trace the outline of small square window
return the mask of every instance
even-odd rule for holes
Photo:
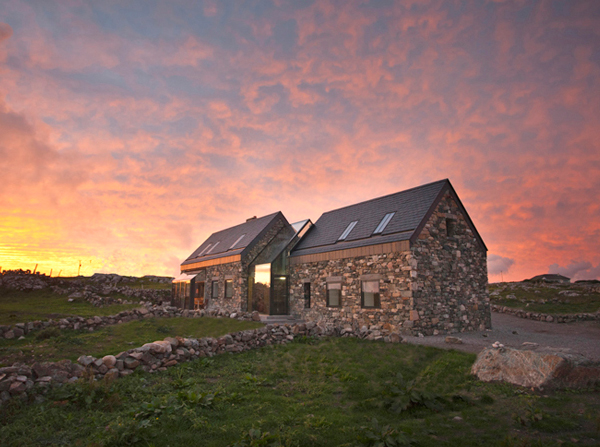
[[[304,283],[304,307],[306,308],[310,308],[311,302],[311,284],[309,283]]]
[[[327,307],[341,307],[341,283],[337,282],[333,283],[327,283]]]
[[[219,281],[212,281],[212,298],[217,298],[219,297],[218,282]]]
[[[380,308],[380,285],[379,280],[362,280],[362,308]]]
[[[233,280],[231,279],[227,279],[229,280],[225,280],[225,298],[232,298],[233,296]]]

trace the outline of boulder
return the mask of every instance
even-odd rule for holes
[[[480,352],[472,368],[471,372],[484,382],[502,381],[526,387],[544,388],[585,387],[592,387],[600,383],[600,363],[591,361],[580,355],[547,348],[538,351],[530,350],[521,350],[510,348],[501,347],[497,348],[486,348]]]
[[[115,356],[111,355],[105,355],[102,360],[105,366],[110,369],[114,367],[116,364],[117,360]]]

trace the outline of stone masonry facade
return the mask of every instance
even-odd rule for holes
[[[487,271],[486,250],[473,233],[458,205],[449,192],[440,201],[415,241],[408,251],[291,265],[290,270],[290,309],[292,315],[311,321],[351,327],[355,330],[363,326],[379,326],[383,329],[411,334],[435,335],[491,328],[490,304],[487,288]],[[363,279],[370,280],[379,279],[380,291],[380,308],[362,308],[361,303],[361,284]],[[341,307],[326,307],[327,279],[341,281]],[[310,308],[305,308],[304,282],[311,282],[311,299]]]
[[[414,309],[418,314],[418,318],[414,320],[414,326],[426,335],[431,335],[435,332],[448,333],[487,329],[491,327],[491,319],[489,295],[487,288],[487,256],[486,251],[472,231],[458,205],[450,193],[446,193],[427,222],[411,249],[417,267],[415,276],[412,281],[413,303]]]
[[[284,220],[279,219],[267,231],[263,237],[252,247],[248,253],[244,255],[241,261],[207,267],[203,268],[197,277],[197,281],[205,281],[205,301],[207,310],[218,310],[232,312],[247,311],[248,303],[248,274],[250,265],[285,226]],[[233,280],[233,296],[230,298],[225,298],[225,280]],[[218,286],[218,298],[212,298],[212,282],[217,280]]]

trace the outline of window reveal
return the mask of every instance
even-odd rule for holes
[[[362,308],[380,308],[380,285],[379,280],[362,280]]]
[[[304,283],[304,307],[306,308],[310,308],[311,306],[311,285],[308,281],[307,283]]]
[[[341,286],[342,286],[341,282],[332,282],[327,284],[327,307],[341,307]]]
[[[233,280],[231,279],[227,279],[229,280],[225,280],[225,298],[232,298],[233,296]]]

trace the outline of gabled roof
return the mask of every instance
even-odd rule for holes
[[[473,232],[485,249],[483,241],[477,232],[448,179],[445,179],[400,192],[345,207],[324,213],[315,223],[313,227],[294,249],[291,256],[314,254],[406,240],[414,241],[432,213],[444,193],[449,190],[455,199]],[[395,213],[382,232],[377,234],[373,234],[384,218],[388,213]],[[352,222],[357,222],[344,240],[338,240]]]
[[[253,218],[248,220],[244,223],[218,232],[214,233],[187,258],[181,265],[185,265],[234,255],[243,254],[244,250],[251,247],[255,241],[259,239],[263,235],[273,222],[280,218],[287,222],[281,212],[277,212],[260,218]]]

